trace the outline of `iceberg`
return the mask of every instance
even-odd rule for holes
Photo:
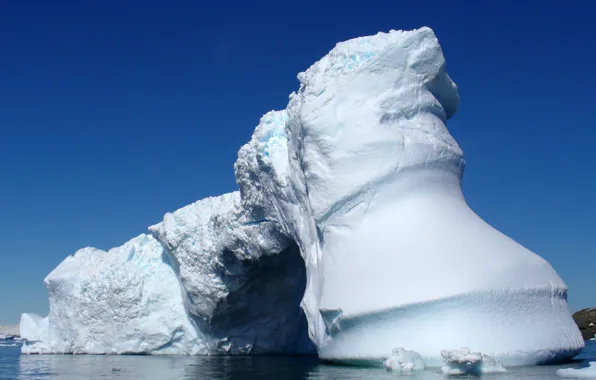
[[[88,248],[66,259],[45,281],[50,297],[50,314],[45,318],[24,314],[20,333],[29,340],[22,352],[230,354],[289,354],[317,352],[322,359],[338,362],[385,361],[394,347],[406,347],[418,353],[426,365],[441,365],[441,347],[472,347],[507,365],[539,364],[564,360],[577,355],[585,344],[567,306],[567,287],[548,262],[487,224],[468,207],[461,189],[465,162],[462,151],[447,129],[446,121],[455,114],[459,103],[458,88],[445,71],[445,57],[431,28],[408,31],[392,31],[339,43],[328,54],[298,76],[300,88],[290,95],[287,109],[265,113],[248,143],[240,148],[234,169],[239,191],[202,200],[169,214],[147,234],[107,253]],[[125,261],[131,246],[137,247],[134,260]]]

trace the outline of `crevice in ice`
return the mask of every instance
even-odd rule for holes
[[[339,323],[339,319],[343,312],[341,309],[322,309],[318,311],[321,312],[320,313],[326,328],[326,333],[331,336],[342,330],[340,329]]]
[[[175,354],[175,350],[176,348],[175,346],[183,342],[184,338],[185,332],[183,329],[179,328],[175,330],[174,330],[171,335],[172,336],[171,340],[155,349],[154,351],[157,353],[167,353],[173,349]]]
[[[262,219],[250,221],[244,222],[241,224],[247,226],[251,225],[255,225],[263,223],[274,223],[274,222],[265,218]]]

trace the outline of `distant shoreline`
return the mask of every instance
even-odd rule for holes
[[[20,336],[20,332],[19,325],[3,325],[1,326],[0,327],[0,334],[5,335]]]

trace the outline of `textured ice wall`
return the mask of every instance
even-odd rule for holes
[[[154,236],[141,235],[122,246],[106,252],[86,247],[64,261],[44,280],[50,296],[50,314],[46,318],[24,313],[21,322],[21,334],[30,341],[23,348],[23,353],[79,353],[216,354],[311,354],[317,351],[308,336],[306,318],[299,305],[304,292],[306,279],[304,262],[296,245],[265,220],[250,220],[239,207],[239,192],[199,201],[165,216],[163,222],[149,228]]]
[[[208,350],[203,338],[197,331],[184,308],[180,287],[174,271],[161,245],[150,235],[140,235],[122,246],[106,252],[92,248],[83,248],[67,258],[47,276],[44,282],[50,297],[50,312],[47,318],[24,314],[20,322],[21,335],[29,341],[23,348],[23,353],[82,353],[101,354],[146,353],[167,354],[171,353],[192,354],[207,354]]]
[[[281,233],[275,224],[259,215],[244,212],[240,205],[240,197],[238,191],[218,197],[204,199],[165,216],[164,221],[149,228],[155,237],[162,243],[173,259],[187,297],[187,309],[201,330],[212,342],[211,352],[238,354],[297,354],[314,353],[315,349],[307,334],[307,322],[299,304],[304,292],[306,279],[304,262],[295,244]]]

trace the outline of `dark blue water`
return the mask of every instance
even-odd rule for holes
[[[236,380],[269,379],[273,380],[332,379],[342,380],[359,379],[373,380],[394,379],[401,376],[380,368],[362,368],[335,366],[321,363],[315,358],[295,357],[215,357],[155,356],[102,356],[80,355],[20,355],[20,347],[7,347],[0,341],[0,379],[43,380],[51,379],[62,380],[87,379],[119,379],[123,380],[152,379],[168,380],[172,379],[207,379]],[[560,379],[555,376],[555,371],[560,368],[578,368],[587,366],[587,361],[596,361],[596,342],[590,341],[584,351],[575,362],[560,366],[542,366],[509,368],[507,374],[493,375],[484,375],[483,378],[509,380],[549,380]],[[438,369],[432,369],[409,376],[407,378],[424,380],[445,379]]]

